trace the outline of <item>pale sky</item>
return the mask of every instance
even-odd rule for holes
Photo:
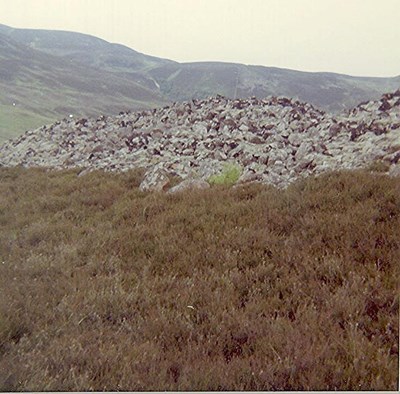
[[[112,42],[120,43],[146,54],[182,62],[199,61],[222,61],[287,68],[306,71],[328,71],[360,76],[400,76],[400,0],[0,0],[0,23],[13,27],[64,30],[90,34]]]

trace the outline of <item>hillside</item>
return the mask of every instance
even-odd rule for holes
[[[147,108],[177,101],[183,101],[198,98],[202,99],[220,94],[230,98],[285,96],[308,102],[326,111],[336,112],[353,107],[360,102],[379,98],[384,92],[394,91],[400,87],[400,76],[392,78],[363,78],[330,73],[314,73],[268,67],[216,62],[180,63],[143,54],[119,44],[113,44],[101,39],[87,35],[73,32],[21,29],[0,25],[1,44],[0,49],[0,87],[4,93],[0,103],[0,142],[12,136],[73,113],[78,116],[107,115],[128,109]],[[12,102],[19,104],[18,108],[13,107]]]
[[[218,62],[181,63],[142,54],[123,45],[113,44],[92,36],[72,32],[23,29],[14,29],[3,25],[0,30],[14,39],[32,48],[38,49],[85,65],[119,73],[125,73],[125,76],[156,90],[160,86],[160,92],[168,99],[174,101],[188,100],[194,98],[203,98],[220,94],[231,98],[255,96],[261,98],[271,95],[281,95],[306,101],[323,109],[336,112],[353,106],[362,101],[378,98],[383,92],[395,90],[400,87],[400,76],[393,78],[367,78],[328,73],[314,73],[268,67]]]
[[[332,173],[297,182],[284,191],[261,185],[252,185],[239,188],[216,187],[173,195],[140,192],[139,187],[144,174],[136,171],[115,174],[98,171],[78,178],[78,170],[56,172],[36,169],[0,168],[0,391],[9,391],[254,391],[399,390],[399,313],[398,290],[399,267],[400,179],[357,171]]]
[[[156,92],[114,73],[93,68],[74,62],[67,62],[62,58],[30,48],[0,33],[0,88],[2,92],[0,99],[0,141],[26,130],[67,117],[71,114],[75,116],[95,116],[103,113],[114,114],[124,110],[139,108],[147,108],[164,104],[166,101]]]
[[[165,64],[175,63],[168,60],[145,55],[123,45],[111,43],[96,37],[80,33],[61,31],[53,31],[34,29],[15,29],[4,25],[0,25],[0,32],[6,35],[14,40],[31,48],[96,68],[107,69],[110,71],[140,71]]]
[[[378,78],[356,77],[331,73],[314,73],[268,67],[216,62],[197,62],[199,63],[170,64],[159,66],[148,71],[160,86],[161,92],[170,99],[179,101],[194,98],[205,98],[212,95],[221,94],[230,98],[244,98],[254,96],[258,98],[264,98],[268,96],[284,96],[308,102],[321,109],[331,112],[338,112],[353,107],[360,102],[379,98],[385,91],[394,91],[400,87],[400,77],[390,78]]]

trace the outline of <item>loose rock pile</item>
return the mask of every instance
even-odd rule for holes
[[[226,162],[239,164],[243,170],[239,182],[258,181],[284,187],[297,178],[334,169],[363,167],[377,160],[386,161],[392,172],[398,171],[400,155],[400,89],[394,93],[384,95],[380,100],[363,103],[346,113],[336,116],[330,115],[308,104],[286,98],[271,97],[262,100],[256,98],[231,100],[220,96],[203,100],[194,100],[162,108],[140,112],[124,113],[111,117],[102,116],[97,119],[63,120],[26,133],[18,138],[9,141],[0,147],[0,166],[43,166],[58,169],[76,167],[87,168],[82,173],[96,169],[103,169],[111,171],[123,171],[141,166],[147,169],[146,180],[142,185],[142,190],[164,190],[171,174],[190,179],[206,179],[222,170]]]

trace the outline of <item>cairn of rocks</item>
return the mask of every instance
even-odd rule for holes
[[[195,179],[205,181],[222,170],[227,162],[239,165],[243,172],[238,182],[256,181],[284,187],[298,178],[312,174],[319,174],[328,170],[361,168],[379,160],[387,163],[391,173],[399,173],[400,145],[400,90],[382,96],[380,100],[363,103],[349,111],[336,116],[325,113],[309,104],[283,97],[255,98],[231,100],[221,96],[200,100],[194,100],[156,109],[137,112],[125,112],[115,116],[102,116],[96,119],[67,119],[30,131],[0,146],[0,166],[22,166],[27,167],[42,166],[55,169],[82,167],[82,174],[97,169],[120,171],[141,167],[147,170],[142,190],[164,190],[173,174],[188,180]]]

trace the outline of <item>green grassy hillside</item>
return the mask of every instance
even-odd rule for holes
[[[143,175],[139,172],[112,174],[96,172],[78,178],[77,171],[51,172],[35,169],[1,168],[0,178],[0,391],[126,391],[301,390],[397,390],[399,375],[398,343],[399,299],[398,289],[399,267],[400,179],[360,172],[340,172],[298,182],[284,191],[260,185],[237,188],[215,186],[210,189],[171,195],[139,192],[138,186]]]
[[[11,136],[22,133],[28,128],[33,128],[41,124],[63,118],[72,114],[76,116],[94,116],[102,114],[114,114],[122,111],[163,105],[167,102],[157,93],[122,76],[102,70],[92,68],[45,53],[28,47],[0,34],[0,88],[2,93],[0,97],[0,141]]]
[[[6,140],[14,137],[22,131],[28,130],[34,128],[40,127],[40,126],[54,122],[55,118],[38,115],[35,111],[27,109],[22,109],[16,106],[0,104],[0,144]]]
[[[232,98],[255,96],[262,98],[269,95],[285,96],[300,99],[328,111],[337,111],[355,106],[361,102],[378,98],[384,93],[400,89],[400,76],[392,78],[363,78],[330,73],[314,73],[268,67],[216,62],[180,63],[143,54],[119,44],[113,44],[95,37],[78,33],[61,31],[21,29],[0,25],[0,104],[2,108],[0,114],[0,142],[7,138],[37,126],[39,120],[52,121],[69,115],[86,116],[117,113],[124,110],[162,106],[172,102],[212,96],[219,94]],[[11,108],[12,102],[18,102],[20,107],[18,113]],[[20,113],[21,119],[15,117]]]
[[[136,51],[123,45],[111,43],[96,37],[85,34],[64,31],[32,29],[17,29],[0,24],[0,33],[4,34],[16,41],[33,49],[39,50],[46,53],[57,56],[96,68],[112,71],[138,71],[143,70],[164,64],[170,64],[174,63],[173,61],[143,54]]]

